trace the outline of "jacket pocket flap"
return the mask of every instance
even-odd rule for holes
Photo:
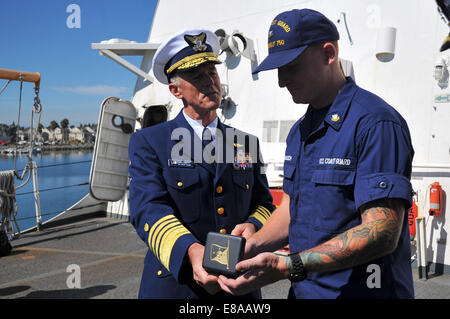
[[[284,165],[284,169],[283,176],[285,178],[292,179],[295,171],[296,169],[296,163],[294,162],[289,162],[285,161]]]
[[[335,169],[333,170],[315,170],[312,176],[311,181],[315,183],[321,184],[342,185],[351,185],[354,183],[355,175],[355,171],[351,170],[341,170]]]
[[[182,168],[169,168],[164,171],[163,175],[167,184],[172,187],[178,189],[185,189],[189,187],[198,183],[199,181],[199,177],[198,172],[190,169]]]
[[[247,190],[251,188],[253,185],[253,180],[252,175],[253,171],[233,171],[232,174],[232,178],[234,183],[240,187]]]

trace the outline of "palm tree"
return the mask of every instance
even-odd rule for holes
[[[65,119],[63,119],[60,123],[62,129],[68,128],[69,124],[69,121],[66,117]]]
[[[69,132],[68,128],[69,124],[69,120],[66,118],[60,122],[62,133],[62,137],[63,143],[68,143],[69,139]]]
[[[54,120],[53,119],[50,123],[50,124],[48,128],[52,130],[54,130],[58,127],[59,127],[58,123]]]

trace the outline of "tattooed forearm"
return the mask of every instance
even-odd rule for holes
[[[392,252],[396,247],[401,231],[401,226],[403,222],[404,208],[402,201],[397,199],[380,199],[361,206],[362,224],[347,231],[314,248],[305,251],[300,254],[307,272],[314,272],[333,271],[358,265]]]

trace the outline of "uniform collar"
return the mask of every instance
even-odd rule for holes
[[[197,136],[201,139],[202,139],[202,135],[203,133],[204,127],[201,122],[201,121],[193,119],[190,117],[182,110],[183,115],[186,120],[188,123],[192,128]],[[216,115],[216,118],[206,127],[210,130],[214,140],[214,138],[216,134],[216,131],[218,123],[218,118]]]
[[[171,121],[170,121],[172,129],[171,138],[174,144],[187,142],[190,146],[183,149],[183,153],[182,158],[188,161],[193,161],[199,165],[202,166],[213,174],[215,174],[215,169],[213,165],[204,162],[202,157],[201,150],[202,141],[197,135],[193,127],[188,121],[189,117],[185,116],[185,115],[182,109],[177,116]],[[185,135],[182,131],[178,132],[181,134],[173,134],[173,130],[177,129],[182,128],[187,130],[189,134]],[[221,130],[221,125],[220,121],[217,121],[217,127]],[[200,146],[200,150],[196,148],[196,144]],[[201,126],[203,131],[203,127],[201,124],[197,123]]]
[[[324,121],[336,130],[339,130],[342,124],[345,119],[351,101],[353,97],[356,92],[357,87],[354,81],[349,77],[346,78],[347,81],[335,99],[330,108],[328,113],[325,117]]]
[[[192,119],[184,113],[184,112],[183,108],[173,120],[172,124],[173,128],[178,128],[180,127],[188,129],[192,133],[192,140],[195,136],[195,138],[199,138],[201,140],[203,129],[204,128],[201,123],[198,122]],[[222,125],[217,116],[216,118],[213,122],[208,125],[208,128],[211,129],[213,135],[215,136],[217,128],[222,129]],[[199,125],[201,127],[200,136],[196,131],[198,128],[194,129],[195,125]],[[174,137],[174,141],[179,141],[178,137]],[[193,123],[189,122],[190,119]]]

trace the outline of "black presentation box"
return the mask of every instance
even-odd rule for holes
[[[224,234],[213,232],[208,232],[203,259],[203,268],[208,271],[208,273],[215,275],[224,275],[228,277],[236,277],[240,275],[235,269],[236,264],[242,259],[246,241],[244,237]]]

